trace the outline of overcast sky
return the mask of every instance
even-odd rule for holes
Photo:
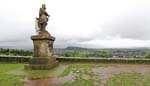
[[[0,5],[0,46],[12,46],[22,48],[27,47],[32,49],[32,41],[30,37],[35,34],[35,24],[34,26],[35,17],[38,17],[38,13],[39,9],[43,3],[46,4],[47,11],[51,16],[48,23],[47,29],[52,35],[56,37],[56,40],[53,47],[62,48],[69,46],[77,46],[91,48],[117,48],[140,47],[150,47],[150,0],[1,0]]]

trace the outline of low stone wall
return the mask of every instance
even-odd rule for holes
[[[29,56],[0,56],[0,62],[29,62],[29,58],[32,58]]]
[[[132,58],[134,59],[128,58],[77,58],[65,57],[61,57],[56,59],[60,62],[106,62],[121,63],[150,63],[150,59],[138,59]],[[29,62],[29,59],[32,57],[30,56],[0,56],[0,62]]]
[[[68,58],[64,57],[66,58],[56,58],[61,62],[103,62],[108,63],[106,62],[111,63],[109,62],[113,63],[111,62],[116,63],[150,63],[150,59],[139,59],[131,58],[133,59],[129,58],[92,58],[94,59],[90,58],[91,59],[85,58]]]

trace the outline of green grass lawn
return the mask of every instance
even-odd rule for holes
[[[24,70],[24,64],[18,63],[0,63],[0,86],[24,86],[24,84],[25,83],[21,82],[21,79],[25,78],[25,77],[33,79],[47,78],[50,76],[46,75],[33,75],[35,74],[42,73],[40,74],[47,72],[49,72],[49,70]],[[16,71],[27,73],[25,74],[20,74],[14,73],[16,74],[7,73],[11,71],[17,72]]]
[[[77,73],[80,75],[76,77],[75,78],[73,82],[68,82],[55,84],[51,84],[48,86],[101,86],[101,80],[102,79],[96,79],[98,78],[94,77],[98,75],[91,71],[92,68],[99,67],[106,67],[114,65],[112,64],[96,63],[69,63],[68,66],[58,77],[64,77],[68,75],[72,72],[73,73]],[[102,86],[150,86],[150,73],[148,74],[142,74],[137,71],[138,72],[127,72],[119,74],[116,74],[112,77],[103,85]],[[83,75],[85,75],[89,76],[89,79],[85,79],[84,80]]]
[[[71,73],[72,71],[72,73],[76,73],[79,75],[77,76],[76,76],[73,82],[68,82],[57,84],[51,84],[48,86],[99,86],[100,82],[100,80],[93,77],[96,76],[91,70],[92,67],[97,66],[101,66],[97,64],[80,63],[72,63],[74,64],[70,63],[69,62],[68,67],[57,77],[64,77]],[[89,77],[88,79],[84,79],[83,75],[84,76],[85,75]]]
[[[62,83],[53,84],[49,84],[49,86],[101,86],[101,80],[102,79],[95,77],[99,75],[98,74],[93,72],[92,69],[93,68],[106,67],[112,66],[115,64],[95,63],[60,63],[59,66],[51,70],[24,70],[24,64],[18,63],[0,63],[0,86],[24,86],[24,83],[20,80],[22,79],[28,77],[26,78],[37,79],[53,77],[62,78],[69,75],[71,73],[77,74],[78,75],[74,77],[73,81],[66,82]],[[112,77],[107,80],[104,86],[150,86],[150,72],[149,74],[145,73],[146,74],[139,73],[138,71],[136,72],[121,72],[123,73],[113,75]],[[15,74],[11,74],[10,71],[21,71],[26,73],[24,74],[17,75]],[[62,65],[66,65],[66,68],[62,71],[60,73],[60,69]],[[85,76],[88,76],[88,78],[83,77]],[[53,75],[55,76],[50,76]]]
[[[123,73],[115,75],[108,81],[107,80],[106,86],[150,86],[150,75],[148,74],[143,74],[135,72],[131,72],[133,73]]]
[[[17,75],[7,74],[8,71],[14,70],[18,69],[19,71],[22,66],[23,68],[23,64],[19,64],[15,63],[11,64],[12,63],[0,63],[0,86],[23,86],[23,82],[20,81],[20,79],[24,78],[24,75]]]

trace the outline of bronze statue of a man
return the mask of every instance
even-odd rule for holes
[[[46,5],[44,4],[42,4],[42,6],[39,11],[38,25],[38,26],[40,29],[40,31],[45,31],[46,26],[48,21],[48,17],[50,17],[50,16],[46,11]]]

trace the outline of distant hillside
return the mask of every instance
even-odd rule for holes
[[[67,51],[67,52],[70,51],[68,52],[75,51],[90,51],[94,49],[85,48],[79,47],[69,46],[69,47],[61,49],[59,48],[54,48],[54,52],[57,53],[62,54]]]
[[[69,47],[63,49],[66,50],[90,50],[88,48],[84,48],[80,47],[69,46]]]

